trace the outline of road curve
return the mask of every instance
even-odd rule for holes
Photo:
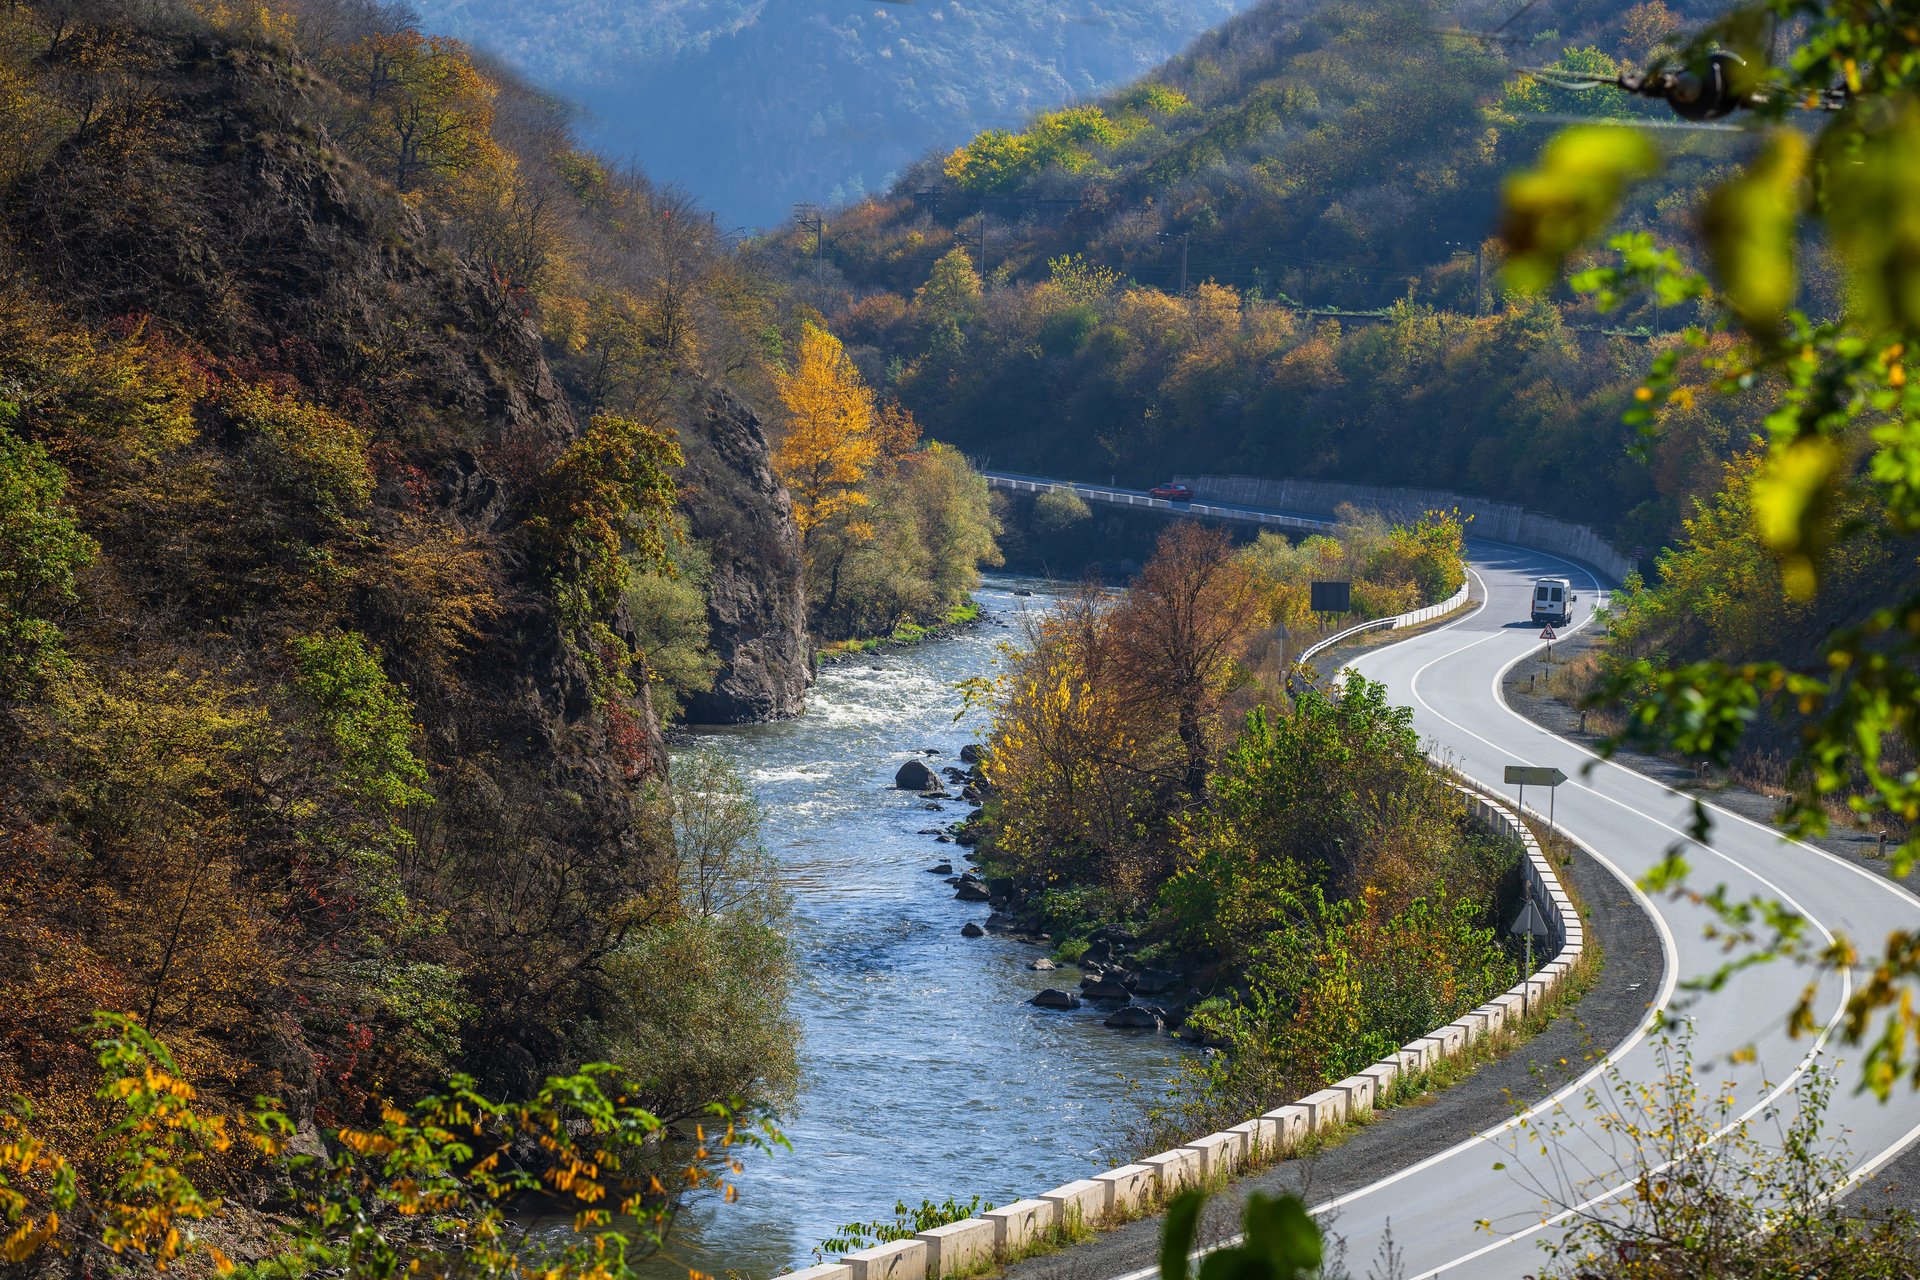
[[[1676,983],[1711,972],[1727,958],[1720,942],[1705,937],[1708,912],[1688,902],[1641,897],[1665,943],[1667,976],[1644,1024],[1583,1077],[1509,1122],[1314,1208],[1337,1224],[1349,1262],[1364,1272],[1390,1238],[1406,1280],[1445,1276],[1519,1280],[1542,1266],[1537,1242],[1564,1232],[1568,1208],[1604,1213],[1623,1193],[1623,1150],[1598,1124],[1609,1067],[1631,1083],[1651,1085],[1662,1077],[1661,1037],[1651,1033],[1652,1011],[1662,1008],[1691,1022],[1695,1081],[1709,1093],[1725,1084],[1737,1118],[1754,1117],[1756,1133],[1775,1134],[1774,1109],[1789,1119],[1798,1109],[1795,1088],[1815,1061],[1835,1075],[1825,1132],[1843,1147],[1854,1178],[1864,1177],[1920,1138],[1920,1093],[1902,1090],[1886,1103],[1853,1092],[1860,1072],[1831,1036],[1853,976],[1831,974],[1821,982],[1815,1013],[1827,1031],[1795,1039],[1786,1034],[1786,1015],[1807,975],[1775,963],[1746,969],[1715,993],[1675,998]],[[1467,557],[1484,602],[1459,620],[1368,653],[1351,665],[1414,710],[1415,725],[1435,753],[1477,781],[1500,789],[1507,764],[1555,765],[1570,777],[1556,796],[1555,815],[1562,832],[1630,887],[1678,843],[1687,845],[1695,885],[1785,902],[1812,922],[1817,937],[1843,932],[1871,947],[1920,916],[1920,899],[1878,875],[1732,813],[1717,809],[1709,848],[1688,839],[1689,798],[1536,726],[1507,707],[1500,693],[1501,675],[1544,644],[1527,616],[1533,579],[1567,575],[1580,596],[1574,627],[1587,626],[1607,586],[1587,567],[1541,552],[1470,540]],[[1299,516],[1211,503],[1216,512]],[[1149,1280],[1158,1269],[1145,1265],[1114,1280]],[[1128,493],[1105,486],[1074,486],[1079,492]],[[1528,805],[1542,808],[1547,797],[1529,793]]]

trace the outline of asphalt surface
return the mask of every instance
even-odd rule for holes
[[[1688,839],[1692,797],[1548,731],[1511,710],[1501,694],[1501,675],[1544,643],[1527,615],[1532,583],[1539,576],[1570,576],[1580,597],[1572,630],[1586,626],[1605,589],[1587,568],[1548,554],[1475,541],[1468,550],[1481,607],[1456,620],[1357,658],[1351,666],[1414,709],[1416,727],[1455,768],[1500,789],[1508,764],[1554,765],[1569,776],[1553,798],[1558,826],[1601,871],[1646,912],[1665,958],[1650,1004],[1689,1028],[1694,1083],[1731,1099],[1730,1118],[1765,1143],[1797,1115],[1810,1066],[1835,1078],[1822,1131],[1857,1179],[1887,1170],[1920,1136],[1920,1094],[1899,1091],[1886,1104],[1855,1092],[1858,1052],[1843,1051],[1831,1036],[1857,974],[1828,975],[1817,982],[1814,1035],[1790,1036],[1786,1017],[1808,974],[1770,963],[1741,970],[1710,994],[1678,993],[1675,982],[1707,975],[1741,953],[1708,936],[1709,911],[1687,900],[1649,900],[1632,886],[1676,844],[1685,850],[1696,886],[1722,886],[1729,898],[1781,901],[1807,919],[1816,941],[1842,932],[1870,946],[1920,917],[1920,899],[1856,861],[1785,839],[1764,823],[1732,809],[1719,809],[1707,846]],[[1615,1073],[1631,1086],[1655,1086],[1670,1068],[1663,1038],[1643,1019],[1585,1072],[1513,1116],[1433,1153],[1405,1140],[1401,1166],[1348,1190],[1324,1181],[1311,1188],[1316,1212],[1342,1241],[1349,1269],[1421,1280],[1438,1275],[1517,1280],[1540,1270],[1539,1241],[1562,1236],[1575,1215],[1610,1215],[1630,1189],[1635,1152],[1604,1124],[1622,1108],[1605,1083]],[[1154,1223],[1142,1223],[1053,1259],[1052,1274],[1138,1280],[1154,1276]],[[1398,1117],[1389,1114],[1364,1136],[1394,1133]],[[1595,920],[1603,948],[1613,944],[1608,923]],[[1547,797],[1533,790],[1528,806],[1544,811]]]

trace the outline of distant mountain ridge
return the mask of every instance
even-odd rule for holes
[[[930,149],[957,146],[989,126],[1015,126],[1033,112],[1096,95],[1153,68],[1203,32],[1248,7],[1248,0],[1079,0],[1070,5],[1039,5],[1012,0],[893,3],[880,0],[559,0],[537,4],[492,0],[420,0],[424,25],[487,49],[586,112],[580,131],[597,150],[638,159],[655,178],[684,186],[727,220],[748,228],[774,225],[799,201],[836,206],[885,189],[897,173]]]

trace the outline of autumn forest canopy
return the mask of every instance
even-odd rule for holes
[[[788,902],[750,785],[716,752],[667,744],[685,727],[798,716],[818,666],[974,624],[982,570],[1059,561],[1123,569],[1029,615],[992,670],[954,695],[982,715],[969,846],[1003,902],[1071,962],[1118,940],[1192,990],[1180,1034],[1216,1048],[1141,1112],[1143,1142],[1183,1141],[1335,1079],[1512,983],[1518,850],[1485,834],[1380,685],[1322,682],[1296,662],[1333,621],[1310,608],[1312,582],[1350,581],[1354,617],[1383,618],[1454,597],[1473,528],[1450,506],[1392,517],[1343,507],[1325,537],[1241,539],[1185,520],[1129,527],[1071,494],[996,495],[979,466],[1148,485],[1178,472],[1422,485],[1586,521],[1639,563],[1563,693],[1623,746],[1769,773],[1792,832],[1879,823],[1899,875],[1920,855],[1916,310],[1917,37],[1854,3],[1577,0],[1521,9],[1420,0],[1090,7],[1109,28],[1083,67],[1059,63],[1020,6],[925,4],[853,19],[724,1],[460,7],[500,48],[455,38],[455,10],[350,0],[17,0],[0,8],[0,1099],[0,1267],[80,1277],[173,1264],[305,1274],[624,1280],[692,1198],[726,1199],[741,1150],[772,1147],[801,1080]],[[767,123],[792,104],[739,92],[742,75],[813,95],[847,59],[875,74],[845,102],[762,131],[794,159],[753,179],[756,199],[861,153],[879,85],[930,117],[977,131],[843,184],[833,206],[744,239],[688,191],[589,149],[569,108],[499,58],[587,74],[558,47],[634,26],[671,102],[648,120],[717,170],[732,163],[684,120],[718,105]],[[1686,62],[1712,47],[1742,52],[1743,128],[1675,129],[1664,104],[1567,86]],[[1920,1078],[1910,1045],[1913,939],[1897,934],[1848,1009],[1872,1090]],[[1713,904],[1814,969],[1851,963],[1758,905]],[[1008,111],[969,114],[949,83],[985,61]],[[533,1195],[574,1215],[574,1232],[528,1238],[511,1214]],[[1225,22],[1158,67],[1141,51]],[[911,40],[902,24],[931,13],[951,27]]]

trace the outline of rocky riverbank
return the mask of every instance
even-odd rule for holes
[[[982,766],[979,744],[968,744],[959,755],[964,766],[935,767],[927,758],[909,759],[897,769],[893,786],[934,802],[959,797],[976,805],[966,817],[947,826],[923,828],[921,834],[958,847],[967,866],[959,871],[948,857],[927,868],[953,888],[956,902],[985,903],[991,911],[984,924],[969,921],[960,928],[964,937],[982,937],[995,934],[1051,951],[1029,963],[1034,972],[1059,972],[1062,986],[1042,988],[1028,1002],[1036,1007],[1069,1012],[1086,1009],[1102,1016],[1103,1026],[1117,1030],[1173,1035],[1197,1043],[1206,1043],[1202,1036],[1182,1033],[1191,1012],[1208,998],[1191,974],[1155,965],[1140,950],[1139,933],[1123,924],[1100,924],[1079,937],[1055,939],[1038,899],[1042,885],[1023,883],[1020,878],[995,874],[991,854],[976,851],[989,830],[987,811],[993,788]]]

